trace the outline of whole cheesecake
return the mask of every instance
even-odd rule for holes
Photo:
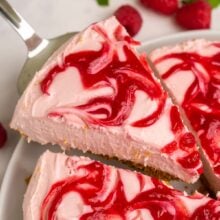
[[[203,171],[198,150],[193,136],[183,124],[178,110],[161,86],[148,65],[144,54],[138,54],[135,49],[139,43],[133,40],[115,18],[111,18],[94,24],[75,36],[65,45],[56,52],[36,74],[21,97],[17,104],[11,124],[12,128],[17,130],[31,140],[44,144],[50,143],[61,145],[63,149],[76,148],[85,152],[89,151],[96,154],[117,158],[123,161],[130,161],[134,166],[143,167],[149,167],[178,178],[189,183],[195,182]]]
[[[151,59],[165,83],[175,97],[176,101],[183,107],[190,123],[200,140],[205,175],[211,187],[214,191],[220,191],[220,42],[213,42],[202,39],[195,40],[184,42],[177,45],[158,49],[152,52],[150,56]]]
[[[68,156],[63,154],[46,151],[39,159],[25,195],[23,204],[24,220],[89,220],[120,220],[124,219],[129,220],[169,220],[173,219],[188,220],[203,220],[220,219],[220,202],[198,193],[189,196],[185,193],[178,191],[158,180],[145,175],[127,170],[111,167],[85,157]]]

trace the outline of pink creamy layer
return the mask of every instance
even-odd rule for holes
[[[156,179],[134,172],[126,170],[118,169],[84,157],[70,157],[63,154],[52,153],[47,150],[39,160],[36,167],[24,198],[23,208],[24,212],[24,220],[59,220],[66,219],[64,220],[103,219],[121,219],[132,220],[136,219],[140,220],[161,219],[202,219],[204,220],[220,218],[220,201],[216,201],[197,193],[193,196],[189,196],[179,191],[175,190]]]
[[[185,42],[172,47],[166,47],[153,51],[150,56],[152,60],[166,84],[174,95],[176,99],[182,106],[185,111],[192,126],[197,133],[201,143],[203,152],[205,170],[205,174],[212,188],[216,191],[220,190],[220,42],[213,42],[201,39],[197,40]]]
[[[132,40],[125,30],[114,17],[92,25],[72,39],[51,57],[41,70],[37,73],[22,96],[18,103],[10,126],[28,136],[29,140],[37,141],[43,144],[50,143],[59,144],[64,148],[70,147],[118,158],[122,160],[129,160],[137,164],[154,167],[188,182],[195,182],[202,171],[199,155],[194,139],[182,122],[178,111],[153,75],[143,55],[139,55],[135,50],[136,42]]]

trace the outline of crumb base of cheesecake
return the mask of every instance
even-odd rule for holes
[[[106,155],[97,154],[90,152],[92,151],[87,151],[86,153],[97,156],[105,160],[113,160],[118,161],[123,164],[127,166],[131,169],[135,171],[140,172],[146,175],[148,175],[152,177],[155,177],[162,180],[167,181],[176,180],[183,181],[176,177],[170,174],[152,167],[148,166],[146,166],[132,162],[133,161],[122,160],[116,157],[110,157]],[[64,152],[67,153],[67,151]],[[89,155],[88,157],[90,157]]]
[[[120,160],[117,158],[112,158],[118,160],[123,163],[127,165],[133,169],[142,173],[146,175],[148,175],[152,177],[155,177],[162,180],[167,181],[175,180],[179,180],[182,181],[180,179],[170,174],[152,167],[148,166],[142,166],[144,165],[134,163],[130,161]]]

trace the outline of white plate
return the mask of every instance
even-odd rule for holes
[[[37,160],[42,153],[48,148],[53,151],[60,151],[59,147],[55,146],[42,146],[36,143],[32,143],[28,144],[25,140],[21,139],[18,144],[15,150],[11,159],[8,167],[3,181],[1,190],[0,207],[0,220],[14,220],[12,219],[21,220],[22,218],[22,202],[26,187],[25,179],[31,175],[35,166]],[[220,32],[216,31],[197,31],[193,32],[188,32],[158,39],[151,41],[145,42],[139,50],[148,52],[155,48],[171,44],[177,43],[184,40],[198,38],[204,38],[212,40],[220,40]],[[181,190],[185,190],[190,192],[201,187],[201,183],[199,182],[193,185],[189,185],[179,182],[174,182],[173,185]],[[97,156],[92,156],[90,155],[93,159],[97,159],[105,162],[106,163],[115,165],[115,166],[127,168],[126,166],[116,161],[112,160],[104,160]],[[79,155],[82,153],[75,150],[70,153]]]

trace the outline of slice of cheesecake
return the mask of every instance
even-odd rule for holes
[[[132,39],[115,18],[112,17],[104,21],[92,25],[77,35],[52,56],[39,72],[35,76],[18,102],[11,124],[12,128],[27,136],[29,140],[33,140],[43,144],[49,143],[61,145],[63,149],[70,148],[77,148],[85,152],[89,151],[93,153],[117,158],[124,161],[130,161],[137,166],[154,168],[190,183],[196,181],[202,171],[200,157],[193,136],[182,123],[178,110],[154,76],[147,63],[144,55],[136,52],[135,47],[139,44]]]
[[[175,46],[166,47],[153,51],[150,56],[158,71],[164,81],[169,88],[179,104],[182,105],[191,124],[198,136],[200,140],[202,148],[204,167],[204,171],[211,188],[215,191],[220,190],[220,42],[213,42],[202,39],[197,39],[199,40],[188,41]]]
[[[190,197],[185,193],[178,191],[154,178],[149,177],[136,172],[115,168],[90,159],[85,157],[68,156],[63,154],[46,151],[39,159],[25,195],[23,205],[23,220],[46,220],[50,219],[63,220],[87,220],[85,219],[104,220],[146,220],[173,219],[190,220],[201,219],[205,220],[220,219],[220,201],[216,201],[206,196],[196,193]]]

